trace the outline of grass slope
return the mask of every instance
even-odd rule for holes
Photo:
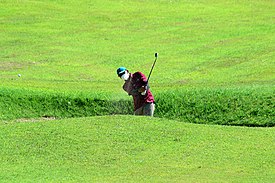
[[[154,114],[157,117],[180,120],[184,122],[210,124],[233,125],[259,127],[270,127],[275,126],[275,92],[270,88],[264,88],[260,91],[251,87],[248,89],[207,89],[171,90],[155,95],[156,103],[156,110]],[[62,94],[50,93],[46,91],[41,92],[25,90],[6,90],[0,89],[0,120],[8,120],[20,118],[33,118],[46,117],[65,118],[104,115],[125,114],[133,114],[133,105],[130,97],[126,100],[117,100],[117,98],[101,93],[95,95],[93,94],[88,95],[84,94]]]
[[[73,0],[47,1],[30,1],[26,0],[14,1],[2,0],[0,4],[1,8],[0,15],[0,42],[1,46],[0,57],[0,101],[8,101],[0,105],[0,119],[20,117],[35,117],[43,113],[57,114],[65,108],[50,111],[42,106],[33,107],[41,98],[24,101],[26,92],[20,92],[14,96],[10,94],[6,99],[2,91],[35,91],[37,96],[42,92],[51,98],[50,94],[72,95],[85,100],[91,95],[101,99],[106,96],[112,100],[124,100],[129,98],[121,88],[122,82],[116,75],[115,71],[117,67],[124,65],[133,72],[138,70],[148,74],[153,60],[154,52],[159,52],[160,56],[150,81],[151,89],[156,96],[162,96],[166,104],[170,99],[166,92],[173,92],[179,96],[185,95],[185,89],[211,88],[205,98],[196,102],[195,108],[200,110],[198,115],[189,120],[197,122],[199,116],[207,116],[206,113],[211,115],[208,119],[224,124],[231,120],[233,123],[242,125],[243,122],[234,121],[244,118],[246,124],[261,126],[271,126],[274,121],[274,102],[270,104],[274,97],[275,37],[273,18],[275,8],[273,1],[247,1],[205,0],[193,2],[184,0],[178,1],[158,1],[154,0],[138,1],[134,0],[126,1],[77,1]],[[232,118],[223,122],[221,118],[212,113],[212,103],[206,103],[220,89],[236,89],[227,100],[226,95],[216,103],[224,105],[221,115],[236,110],[237,114]],[[248,107],[239,107],[239,100],[234,98],[235,93],[243,99],[243,90],[249,97],[249,106],[245,101],[240,104]],[[172,110],[164,110],[160,113],[176,115],[185,113]],[[262,97],[260,92],[254,95],[254,91],[264,89],[273,90]],[[185,101],[178,100],[174,106],[178,106],[183,109]],[[204,105],[210,105],[210,111],[202,112],[206,109],[196,108]],[[43,102],[55,103],[58,99]],[[82,110],[74,113],[83,114]],[[236,100],[238,109],[234,108]],[[163,109],[170,105],[162,105]],[[197,96],[191,96],[195,101]],[[16,77],[20,73],[22,77]]]
[[[0,2],[1,10],[0,24],[1,28],[0,37],[1,50],[0,55],[0,74],[2,87],[8,87],[70,91],[98,92],[105,91],[112,93],[119,94],[121,84],[115,73],[116,68],[123,65],[134,71],[139,70],[148,74],[152,63],[154,52],[160,52],[160,57],[151,79],[156,92],[165,88],[192,86],[198,87],[237,86],[265,85],[270,86],[274,85],[274,76],[275,56],[274,52],[275,38],[275,30],[273,17],[275,8],[273,1],[247,1],[205,0],[193,2],[184,0],[178,1],[158,1],[154,0],[138,1],[104,1],[100,0],[88,1],[63,0],[57,1],[8,1],[4,0]],[[22,78],[16,78],[18,73],[22,74]]]
[[[275,178],[274,160],[274,128],[252,128],[188,124],[154,118],[127,116],[106,116],[100,117],[67,119],[50,121],[37,120],[24,122],[22,118],[20,123],[0,122],[0,180],[6,182],[107,182],[274,182]]]

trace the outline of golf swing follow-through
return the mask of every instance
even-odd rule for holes
[[[155,53],[155,59],[149,74],[148,76],[147,83],[148,83],[153,69],[157,60],[158,56],[158,53]]]
[[[158,54],[159,53],[155,53],[155,59],[147,79],[145,75],[141,72],[139,71],[132,74],[124,67],[119,67],[117,70],[117,75],[125,82],[122,88],[129,94],[127,95],[132,95],[134,104],[134,114],[136,115],[140,115],[153,116],[155,108],[155,101],[153,96],[150,90],[149,84],[149,80],[153,69],[157,60]]]

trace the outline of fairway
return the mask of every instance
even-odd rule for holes
[[[115,73],[117,67],[124,66],[133,72],[139,70],[149,75],[155,52],[159,52],[159,59],[151,78],[152,89],[157,92],[166,89],[185,87],[222,87],[267,86],[274,85],[274,68],[275,64],[274,47],[275,40],[274,11],[274,1],[214,1],[208,0],[189,2],[191,1],[158,1],[154,0],[138,1],[104,1],[100,0],[86,1],[63,0],[59,1],[1,1],[1,25],[0,40],[1,44],[0,61],[0,68],[1,86],[5,87],[37,89],[71,92],[97,93],[102,91],[114,96],[121,95],[120,82]],[[18,74],[22,75],[18,79]]]
[[[274,159],[274,128],[254,128],[188,124],[180,122],[155,118],[127,116],[105,116],[103,117],[79,118],[62,120],[44,121],[40,120],[30,121],[19,121],[7,124],[1,123],[0,128],[1,160],[0,177],[7,182],[35,182],[39,181],[44,182],[274,182],[275,178]]]
[[[275,128],[275,26],[274,22],[275,2],[271,0],[243,0],[239,1],[227,0],[126,0],[55,0],[0,0],[0,174],[0,182],[172,182],[275,182],[274,132]],[[117,67],[125,67],[132,73],[140,71],[148,77],[153,64],[154,68],[150,76],[150,87],[156,102],[155,118],[133,116],[133,98],[122,90],[123,81],[116,74]],[[156,52],[159,53],[157,62],[154,61]]]

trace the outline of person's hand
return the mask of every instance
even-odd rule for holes
[[[138,89],[138,92],[142,93],[142,92],[146,91],[146,87],[144,86],[142,86],[142,87]]]
[[[147,90],[147,87],[145,86],[143,86],[140,88],[139,89],[138,91],[142,94],[140,95],[145,95]]]

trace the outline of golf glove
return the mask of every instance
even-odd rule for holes
[[[141,94],[141,95],[145,95],[147,91],[147,86],[144,86],[139,89],[139,90]]]
[[[141,95],[145,95],[147,91],[146,89],[145,91],[141,93]]]

